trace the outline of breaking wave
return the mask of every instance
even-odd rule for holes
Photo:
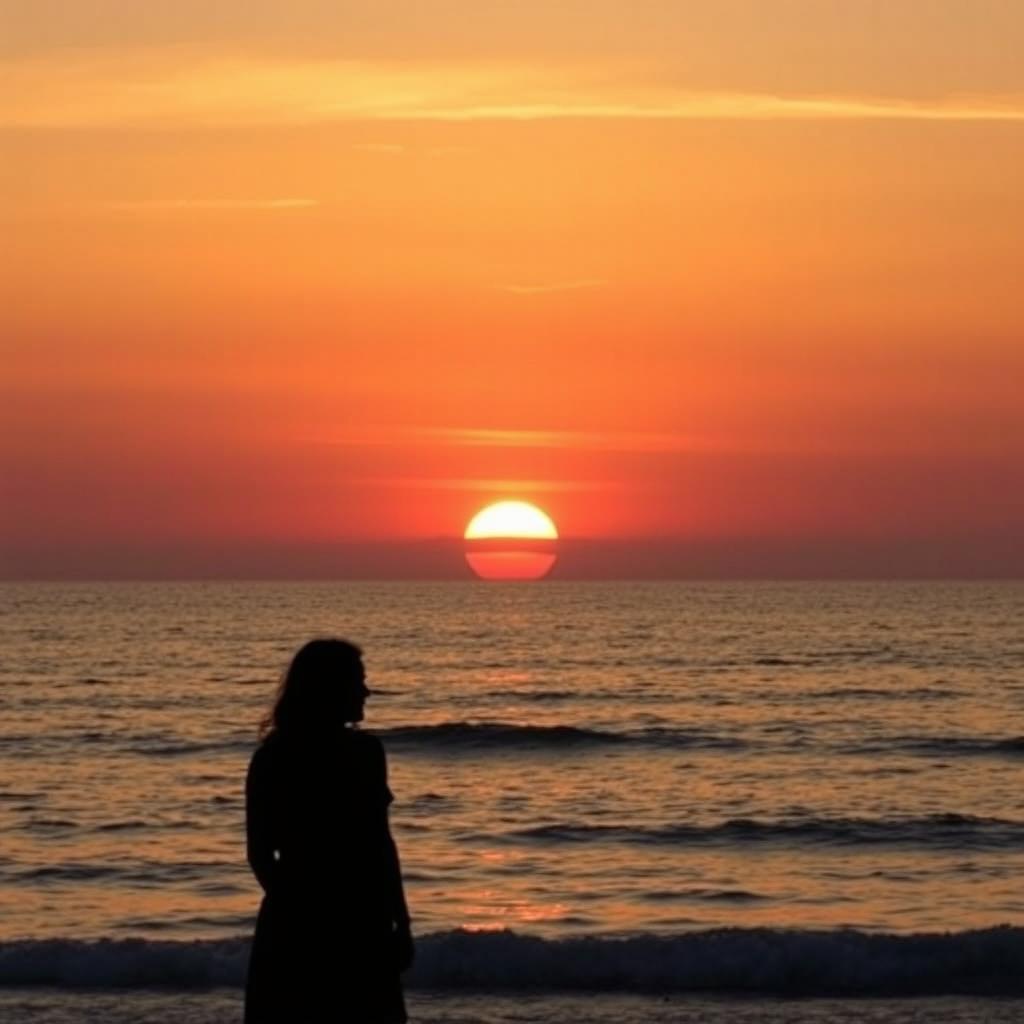
[[[447,750],[473,750],[498,752],[511,749],[564,749],[568,747],[615,746],[638,744],[677,748],[701,747],[715,749],[731,749],[745,746],[743,741],[711,733],[654,727],[632,731],[616,732],[562,725],[522,725],[500,722],[448,722],[430,725],[400,727],[373,731],[391,748],[443,748]]]
[[[896,935],[852,931],[792,931],[773,929],[724,929],[665,936],[544,938],[507,932],[449,931],[419,938],[416,966],[407,978],[410,988],[454,990],[637,992],[702,992],[856,996],[978,994],[1024,995],[1024,928],[1000,927],[955,933]],[[152,941],[139,939],[85,941],[50,939],[0,943],[0,985],[11,987],[197,989],[243,985],[248,951],[247,940]]]
[[[506,833],[504,839],[514,841],[536,841],[558,843],[581,843],[600,841],[661,845],[763,844],[776,843],[808,845],[859,846],[900,845],[957,851],[987,849],[1003,850],[1024,848],[1024,822],[956,814],[936,814],[927,816],[885,819],[835,818],[816,818],[770,821],[751,819],[733,819],[710,825],[677,824],[651,827],[578,823],[553,823]]]
[[[902,752],[926,756],[959,757],[1024,757],[1024,736],[1008,737],[964,736],[903,736],[891,739],[858,744],[846,749],[848,753],[870,755],[897,752]]]

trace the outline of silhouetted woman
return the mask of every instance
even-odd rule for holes
[[[249,966],[245,1010],[245,1024],[343,1024],[400,1024],[407,1020],[399,974],[412,963],[412,941],[397,852],[388,826],[388,806],[393,798],[387,784],[385,755],[379,740],[350,727],[361,720],[368,692],[360,649],[341,639],[312,640],[298,651],[284,677],[274,706],[261,728],[262,741],[251,759],[246,784],[247,847],[249,864],[265,893],[258,916]]]

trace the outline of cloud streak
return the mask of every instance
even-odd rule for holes
[[[287,210],[315,208],[321,204],[319,200],[308,198],[276,198],[258,199],[224,198],[166,198],[162,199],[128,200],[115,200],[102,204],[105,209],[127,211],[166,210]]]
[[[625,453],[667,453],[728,450],[730,446],[694,436],[676,433],[479,428],[439,427],[388,427],[380,426],[331,438],[305,438],[301,440],[346,447],[392,447],[413,446],[473,448],[498,448],[620,452]]]
[[[0,124],[8,126],[59,127],[146,125],[171,128],[186,125],[327,123],[339,121],[513,121],[570,119],[691,120],[871,120],[1016,122],[1024,120],[1024,95],[951,96],[929,99],[895,96],[784,94],[743,91],[692,91],[645,79],[634,70],[540,65],[405,64],[335,60],[296,61],[150,56],[145,58],[39,59],[9,62],[0,75]],[[398,153],[390,143],[355,144],[368,152]]]
[[[482,492],[488,494],[534,494],[603,492],[626,489],[626,484],[620,481],[606,480],[563,480],[460,478],[394,476],[351,478],[348,482],[357,486],[380,487],[410,490],[435,490],[465,492]]]
[[[938,101],[917,101],[901,99],[779,96],[768,94],[705,94],[688,94],[678,99],[659,102],[552,103],[512,104],[429,110],[408,110],[388,115],[396,119],[454,121],[496,120],[610,119],[643,120],[843,120],[1024,122],[1024,103],[1017,101],[1003,105],[988,105],[983,102],[958,100]]]

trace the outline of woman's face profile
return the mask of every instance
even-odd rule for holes
[[[343,679],[339,680],[341,706],[340,710],[342,719],[347,722],[360,722],[364,719],[365,703],[370,693],[365,681],[366,675],[364,665],[360,661],[354,669],[349,667]]]

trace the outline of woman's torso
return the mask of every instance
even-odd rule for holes
[[[273,735],[258,748],[260,786],[249,797],[261,801],[270,840],[276,852],[275,885],[293,894],[308,893],[311,898],[332,903],[344,900],[355,910],[359,905],[379,901],[387,833],[387,807],[391,797],[387,788],[383,752],[376,738],[345,728],[324,736],[295,738]]]

